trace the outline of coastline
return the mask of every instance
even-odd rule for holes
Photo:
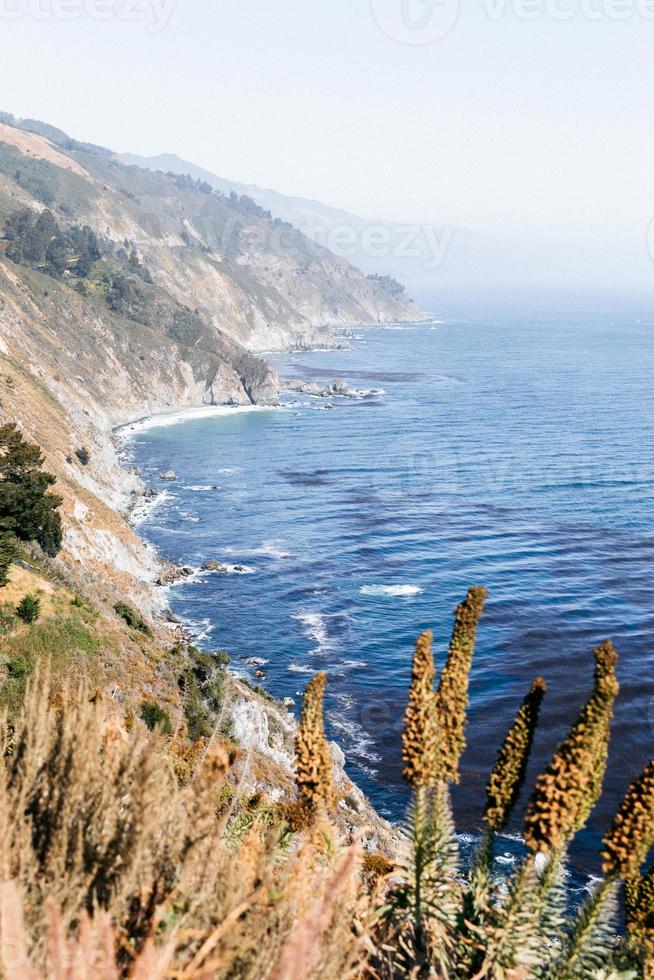
[[[215,417],[222,417],[249,412],[273,411],[279,409],[280,405],[204,405],[173,408],[165,411],[157,412],[122,423],[112,428],[112,436],[117,437],[125,437],[154,428],[174,425],[189,421]]]
[[[179,406],[135,418],[111,427],[110,436],[128,503],[120,512],[143,548],[143,560],[147,566],[148,580],[143,582],[149,595],[151,614],[163,625],[170,626],[171,617],[175,618],[167,602],[166,591],[188,579],[185,566],[176,564],[156,549],[141,536],[138,529],[150,516],[152,512],[169,498],[168,483],[159,488],[146,484],[130,459],[129,441],[132,437],[153,428],[165,427],[201,419],[225,417],[246,413],[278,410],[283,406],[251,405],[197,405]],[[138,489],[134,489],[134,475],[138,482]]]

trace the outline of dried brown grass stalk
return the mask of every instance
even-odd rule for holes
[[[330,925],[339,904],[345,901],[346,905],[350,905],[352,888],[360,869],[361,859],[361,846],[357,843],[347,848],[341,862],[332,878],[327,883],[319,897],[312,901],[305,913],[298,919],[283,948],[278,962],[273,972],[271,980],[304,980],[308,977],[317,977],[316,965],[325,948],[322,942],[323,935]]]
[[[190,977],[227,975],[237,961],[239,977],[258,978],[274,965],[291,929],[298,908],[297,895],[306,889],[308,901],[326,868],[326,854],[331,847],[326,830],[307,867],[307,856],[295,848],[280,848],[284,825],[281,810],[263,798],[253,803],[227,780],[229,765],[225,750],[217,743],[198,757],[198,767],[183,787],[177,782],[170,741],[158,735],[127,733],[109,704],[91,701],[83,690],[51,704],[47,674],[41,674],[29,691],[23,716],[16,721],[11,753],[0,758],[0,869],[22,896],[25,922],[19,901],[7,905],[4,936],[21,936],[25,978],[28,962],[36,977],[54,975],[71,951],[84,964],[86,952],[103,950],[107,964],[109,947],[114,947],[117,976],[156,976],[162,962],[170,960],[169,975]],[[226,813],[220,802],[227,788],[232,802]],[[114,978],[109,965],[103,975]]]

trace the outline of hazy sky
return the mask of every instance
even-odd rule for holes
[[[457,17],[456,0],[201,0],[0,0],[0,86],[2,106],[17,115],[43,118],[84,139],[146,155],[173,151],[225,176],[319,199],[368,216],[458,224],[509,240],[530,242],[536,256],[558,253],[565,265],[643,281],[654,272],[646,242],[654,209],[654,0],[461,0]]]

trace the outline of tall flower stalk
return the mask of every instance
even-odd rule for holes
[[[436,696],[434,690],[435,669],[432,648],[432,633],[426,630],[417,640],[413,659],[411,681],[402,739],[403,746],[404,778],[414,789],[436,786],[436,770],[438,755],[438,734],[436,714]]]
[[[559,744],[548,767],[538,778],[525,818],[525,839],[532,853],[562,853],[574,836],[585,824],[600,794],[608,755],[609,729],[614,702],[619,690],[616,672],[617,654],[610,643],[605,642],[595,650],[595,673],[592,693],[564,741]]]
[[[438,781],[455,783],[459,781],[459,762],[465,747],[465,729],[467,719],[469,676],[475,645],[477,625],[482,613],[487,592],[483,587],[473,587],[468,592],[466,598],[456,609],[454,626],[447,657],[440,679],[436,704],[439,740],[438,767]]]
[[[295,741],[295,754],[296,784],[301,801],[311,813],[327,812],[335,806],[335,792],[333,778],[333,765],[330,748],[325,735],[323,710],[324,696],[326,685],[326,674],[322,672],[315,675],[309,683],[304,694],[301,718]]]
[[[486,791],[486,803],[483,816],[484,823],[492,833],[499,833],[504,830],[517,801],[524,779],[539,715],[541,703],[546,692],[546,683],[538,676],[533,682],[499,751],[497,759],[488,781]]]

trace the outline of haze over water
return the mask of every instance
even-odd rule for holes
[[[252,678],[254,670],[241,656],[264,658],[268,691],[296,699],[314,671],[329,672],[328,731],[346,752],[349,771],[385,815],[400,819],[408,798],[401,781],[400,735],[413,642],[422,629],[433,628],[439,664],[447,648],[454,607],[473,583],[490,589],[471,676],[471,711],[463,770],[469,792],[456,798],[460,829],[473,832],[479,825],[485,779],[504,734],[534,675],[543,674],[549,686],[527,784],[546,761],[591,687],[593,646],[610,637],[619,651],[621,681],[605,795],[575,850],[576,865],[585,872],[596,869],[598,840],[629,780],[652,755],[654,711],[652,697],[654,518],[654,346],[651,341],[654,319],[645,306],[593,300],[527,303],[523,296],[517,309],[499,299],[464,304],[455,299],[431,301],[442,323],[357,331],[352,350],[270,357],[282,376],[326,381],[343,377],[351,387],[385,390],[383,395],[359,401],[332,399],[333,409],[303,395],[287,410],[239,414],[153,429],[135,436],[132,448],[148,482],[160,488],[159,474],[172,467],[179,478],[139,530],[168,558],[197,567],[209,558],[246,567],[247,574],[209,574],[171,590],[170,604],[179,617],[202,624],[200,646],[230,651],[236,668]]]

